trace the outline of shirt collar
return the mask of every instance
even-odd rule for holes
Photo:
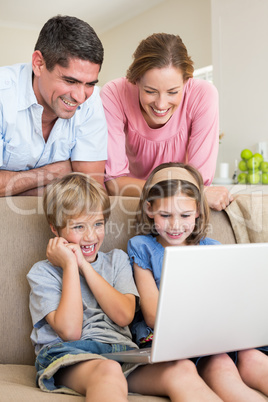
[[[20,81],[18,89],[19,91],[18,110],[24,110],[28,108],[34,104],[38,104],[36,97],[33,90],[32,81],[32,76],[33,72],[32,69],[32,65],[33,64],[29,63],[24,65],[24,67],[21,72]]]

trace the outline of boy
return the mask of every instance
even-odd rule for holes
[[[48,186],[45,192],[43,204],[48,223],[56,237],[49,241],[47,249],[48,260],[38,262],[32,268],[27,276],[31,288],[30,299],[30,309],[34,326],[31,336],[37,356],[36,363],[38,385],[42,390],[85,395],[86,401],[95,402],[112,400],[117,401],[127,401],[128,391],[149,394],[170,396],[171,400],[198,401],[220,401],[218,397],[212,393],[199,376],[193,363],[189,361],[183,361],[146,365],[120,364],[114,361],[105,359],[101,354],[116,350],[125,350],[138,347],[132,341],[128,326],[133,319],[135,310],[135,298],[138,294],[127,255],[122,250],[113,250],[106,254],[99,251],[104,238],[104,227],[110,211],[109,198],[101,185],[87,175],[76,173],[72,173]]]

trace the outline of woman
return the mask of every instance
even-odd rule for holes
[[[146,180],[153,169],[164,162],[182,162],[190,164],[199,170],[207,187],[206,194],[210,207],[219,210],[224,209],[232,199],[226,188],[222,187],[210,187],[215,172],[219,141],[218,112],[218,93],[214,86],[205,81],[193,79],[193,63],[187,52],[186,48],[179,36],[162,33],[158,33],[150,36],[141,42],[135,52],[133,62],[129,68],[126,76],[107,83],[102,89],[101,94],[107,121],[109,134],[108,147],[108,159],[106,165],[106,186],[110,195],[118,194],[132,196],[139,196]]]

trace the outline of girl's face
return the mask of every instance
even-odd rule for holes
[[[195,225],[195,221],[198,216],[197,204],[195,200],[183,194],[179,193],[171,197],[157,199],[152,204],[148,203],[148,207],[147,214],[150,218],[154,219],[155,227],[159,235],[157,237],[158,242],[164,247],[171,246],[179,246],[186,245],[186,240],[194,230]]]
[[[142,77],[137,84],[139,91],[139,97],[141,109],[144,117],[149,127],[154,128],[162,127],[168,121],[180,104],[182,99],[184,83],[183,80],[183,76],[180,70],[172,66],[162,68],[154,68],[147,71]]]
[[[70,243],[79,244],[84,257],[87,262],[91,263],[95,261],[97,257],[97,254],[104,239],[105,231],[105,222],[104,217],[102,212],[96,212],[91,215],[80,216],[77,218],[69,220],[67,226],[59,231],[58,235],[62,237]]]

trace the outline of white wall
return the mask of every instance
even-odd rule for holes
[[[30,62],[33,51],[39,32],[39,30],[31,29],[27,27],[11,26],[6,26],[0,25],[0,66],[11,65],[17,63],[26,62]]]
[[[212,0],[212,50],[214,70],[214,82],[220,92],[220,114],[221,130],[225,132],[220,148],[218,162],[228,162],[232,173],[235,166],[235,159],[240,160],[241,149],[248,148],[253,151],[257,142],[268,141],[268,53],[267,49],[268,29],[267,19],[268,13],[268,0]]]
[[[120,77],[125,75],[126,71],[132,60],[132,55],[140,41],[153,33],[160,32],[165,32],[180,35],[187,48],[189,53],[195,64],[195,68],[199,68],[208,65],[212,63],[211,37],[211,25],[210,0],[167,0],[150,10],[111,30],[100,36],[104,46],[105,51],[104,64],[100,76],[100,84],[102,85],[109,80]]]
[[[210,0],[165,0],[164,2],[139,16],[132,19],[109,31],[104,34],[98,34],[103,43],[105,51],[105,57],[103,66],[100,76],[100,86],[112,79],[125,75],[127,69],[131,62],[133,53],[138,44],[142,39],[155,32],[166,32],[180,35],[188,49],[189,53],[192,56],[196,69],[212,63],[211,38]],[[0,66],[30,61],[34,46],[41,28],[25,26],[14,26],[0,24]]]

